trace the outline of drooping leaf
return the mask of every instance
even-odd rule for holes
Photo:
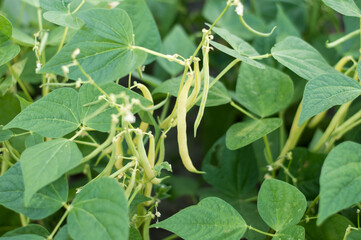
[[[60,138],[35,145],[35,146],[28,148],[22,153],[20,158],[22,171],[24,178],[25,191],[24,196],[26,205],[30,201],[31,197],[40,189],[58,179],[68,171],[80,164],[83,156],[75,143],[67,139],[62,139]]]
[[[212,30],[213,31],[231,45],[233,49],[239,53],[239,54],[249,56],[255,56],[259,55],[259,54],[256,49],[255,49],[247,42],[235,35],[228,31],[227,29],[223,28],[213,27]]]
[[[347,16],[351,16],[359,18],[361,17],[361,11],[358,7],[353,0],[322,0],[324,4],[325,4],[333,9],[338,12],[342,14]]]
[[[6,63],[7,63],[19,54],[20,50],[20,47],[16,45],[11,44],[8,40],[7,42],[0,43],[0,66]]]
[[[24,198],[24,180],[20,164],[20,162],[18,162],[3,175],[0,178],[0,204],[4,205],[5,207],[22,214],[32,219],[43,219],[56,211],[62,207],[62,203],[67,201],[68,191],[68,186],[66,178],[63,177],[51,184],[42,188],[37,192],[33,196],[27,205],[25,207]]]
[[[280,42],[277,43],[271,50],[272,56],[279,62],[294,72],[301,77],[307,80],[311,80],[318,76],[322,74],[329,73],[337,73],[337,71],[329,65],[319,52],[306,42],[300,38],[291,36],[286,38]]]
[[[264,65],[246,56],[242,55],[238,52],[223,45],[213,41],[211,41],[210,44],[217,49],[235,58],[240,60],[245,63],[253,66],[257,68],[264,69],[265,67]]]
[[[289,76],[276,69],[267,66],[265,69],[260,69],[246,64],[242,64],[238,76],[236,90],[236,99],[245,107],[263,118],[271,115],[285,108],[290,102],[292,98],[294,90],[293,87],[293,83]]]
[[[323,165],[320,177],[320,204],[317,224],[319,225],[323,223],[327,218],[341,210],[349,207],[352,205],[361,201],[361,194],[359,191],[355,191],[361,183],[359,176],[361,172],[361,145],[356,143],[347,141],[340,144],[333,149],[328,155]]]
[[[49,60],[45,66],[41,69],[40,73],[54,73],[63,76],[62,66],[73,63],[71,56],[75,49],[80,48],[80,53],[77,57],[78,62],[83,68],[97,83],[110,82],[122,77],[128,74],[145,62],[147,54],[145,52],[130,48],[133,44],[133,32],[131,20],[125,11],[120,9],[94,9],[78,13],[79,17],[86,23],[62,49],[59,53]],[[84,78],[84,76],[78,67],[74,66],[70,68],[68,76],[72,79]]]
[[[268,118],[270,119],[251,120],[234,124],[228,130],[226,134],[226,144],[227,148],[231,150],[235,150],[245,146],[255,141],[272,132],[281,126],[282,120],[278,118]]]
[[[232,151],[226,148],[225,141],[225,137],[223,137],[217,141],[207,153],[203,161],[202,170],[207,173],[202,176],[206,182],[217,188],[220,191],[235,198],[239,198],[244,193],[248,191],[257,184],[258,178],[258,172],[257,163],[252,146],[242,148],[236,151]]]
[[[32,104],[15,117],[10,123],[5,126],[5,128],[19,128],[35,132],[45,137],[54,138],[61,137],[77,129],[80,125],[78,103],[78,94],[75,90],[68,88],[62,88],[54,91]]]
[[[31,224],[24,226],[8,232],[3,235],[3,237],[7,237],[21,235],[28,234],[32,234],[41,236],[45,238],[49,236],[50,235],[49,231],[40,225],[38,224]]]
[[[159,52],[161,48],[161,38],[157,26],[153,17],[147,5],[145,0],[126,0],[121,2],[117,7],[125,10],[128,14],[132,22],[135,36],[135,45],[140,46]],[[150,54],[147,59],[146,63],[149,63],[156,59],[156,57]]]
[[[218,198],[210,197],[202,200],[196,205],[184,209],[167,219],[151,226],[159,227],[170,231],[187,240],[194,240],[203,239],[205,240],[222,239],[226,240],[239,239],[243,236],[246,231],[247,227],[246,223],[242,217],[234,208],[224,201]]]
[[[361,88],[360,84],[356,81],[342,74],[322,74],[307,83],[304,94],[302,104],[302,111],[299,120],[299,125],[306,121],[308,119],[336,105],[341,105],[350,101],[358,97],[361,93]]]
[[[7,18],[0,14],[0,44],[6,42],[10,37],[11,39],[12,33],[12,25],[10,21]]]
[[[129,231],[128,208],[128,203],[124,193],[124,190],[116,180],[109,178],[101,178],[90,183],[81,190],[76,196],[72,204],[72,208],[67,218],[68,230],[70,236],[76,240],[81,239],[100,239],[109,240],[128,239]]]
[[[184,29],[179,25],[173,26],[173,28],[164,39],[163,42],[162,52],[169,55],[178,54],[186,58],[190,57],[193,53],[196,47],[192,40],[188,36]],[[158,61],[162,68],[167,71],[170,75],[174,76],[181,72],[184,68],[184,67],[174,62],[170,62],[166,59],[158,58]]]
[[[269,179],[264,181],[258,194],[257,207],[262,218],[270,227],[277,231],[285,230],[290,227],[297,224],[300,221],[304,214],[307,206],[307,201],[303,194],[295,187],[285,182],[279,180],[273,179]]]
[[[92,85],[86,84],[81,87],[79,93],[79,106],[81,110],[80,117],[83,124],[96,130],[105,132],[110,130],[111,120],[111,115],[119,112],[113,107],[109,107],[105,108],[102,112],[95,112],[107,102],[103,101],[94,104],[90,104],[98,101],[98,97],[102,95],[100,91]],[[145,99],[144,97],[129,89],[117,84],[113,83],[108,83],[99,86],[108,94],[112,94],[117,95],[124,93],[129,96],[129,102],[132,99],[138,99],[143,106],[148,106],[152,104],[149,100]],[[140,111],[140,107],[135,104],[131,112],[135,114]],[[122,104],[124,99],[118,98],[117,101],[118,104]],[[96,113],[96,115],[93,114]]]
[[[277,231],[277,236],[272,238],[272,240],[305,240],[305,231],[304,227],[296,225],[295,226],[291,226],[278,232]]]

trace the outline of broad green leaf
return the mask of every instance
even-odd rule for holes
[[[267,66],[263,69],[256,68],[250,65],[242,64],[238,76],[236,88],[236,99],[245,107],[263,118],[278,112],[288,106],[293,96],[294,89],[293,88],[293,83],[289,76],[276,69]]]
[[[21,30],[17,28],[14,27],[12,31],[12,35],[11,40],[16,43],[22,46],[33,47],[34,45],[34,38],[33,38]]]
[[[325,4],[336,11],[344,15],[349,16],[361,18],[361,11],[358,7],[353,0],[322,0],[324,4]]]
[[[129,234],[129,238],[127,239],[132,240],[142,240],[142,235],[141,237],[140,233],[135,227],[131,226],[130,227]]]
[[[24,192],[25,203],[28,203],[33,195],[40,189],[58,179],[68,171],[79,165],[83,157],[82,154],[75,143],[68,140],[59,138],[59,139],[53,140],[38,144],[32,147],[28,148],[22,153],[20,158],[22,171],[24,176],[25,194]]]
[[[67,220],[69,235],[76,240],[85,239],[96,239],[109,240],[128,239],[129,231],[128,208],[128,203],[124,193],[124,190],[116,180],[109,178],[101,178],[88,184],[77,195],[72,203],[72,207]]]
[[[82,20],[69,13],[66,11],[48,11],[43,14],[44,19],[45,19],[50,22],[60,26],[69,27],[73,29],[79,29],[83,24]]]
[[[95,112],[107,102],[101,101],[95,104],[83,106],[98,101],[98,97],[102,95],[97,88],[89,84],[81,86],[79,93],[79,102],[81,111],[80,115],[81,121],[86,126],[96,129],[96,130],[105,132],[110,130],[111,120],[111,115],[119,112],[113,107],[108,107],[94,115],[94,111]],[[129,96],[130,100],[133,99],[138,99],[143,106],[148,106],[152,104],[149,100],[145,99],[144,97],[129,89],[117,84],[113,83],[108,83],[99,86],[108,94],[120,95],[118,94],[123,93]],[[134,114],[140,111],[140,106],[134,105],[131,111]],[[118,98],[117,101],[118,104],[122,104],[124,99]]]
[[[217,106],[229,103],[231,99],[227,90],[223,83],[218,81],[214,85],[209,91],[206,104],[207,107],[216,106]],[[158,86],[153,90],[153,94],[161,93],[168,94],[168,93],[172,96],[177,96],[178,94],[179,86],[181,82],[181,77],[176,77],[178,78],[173,78],[164,82]],[[200,92],[202,92],[203,88],[203,82],[202,80],[202,84]],[[195,104],[200,105],[201,101],[200,101]],[[191,92],[193,88],[191,86],[190,92]],[[213,81],[213,78],[211,78],[210,81]]]
[[[304,227],[296,225],[295,225],[282,230],[278,232],[277,231],[277,236],[272,238],[272,240],[305,240],[305,231]]]
[[[307,201],[303,194],[295,187],[285,182],[279,180],[273,179],[269,179],[264,181],[262,185],[258,195],[257,206],[259,213],[263,220],[272,228],[277,231],[285,230],[290,227],[297,224],[300,221],[304,214],[307,206]]]
[[[69,5],[73,4],[73,1],[75,0],[51,0],[53,1],[45,0],[39,0],[40,7],[44,9],[44,10],[51,11],[68,11],[68,9]]]
[[[210,44],[217,49],[235,58],[240,60],[245,63],[253,66],[257,68],[264,69],[265,67],[264,65],[246,56],[242,55],[238,52],[223,45],[213,41],[211,41]]]
[[[0,142],[5,141],[9,139],[13,136],[13,132],[12,131],[7,129],[3,129],[3,126],[0,125]]]
[[[62,49],[59,53],[49,60],[41,70],[40,73],[53,73],[64,76],[61,66],[73,63],[71,56],[75,49],[80,48],[80,53],[77,57],[78,62],[83,68],[97,83],[106,82],[110,82],[125,76],[143,64],[146,58],[147,54],[139,50],[131,50],[133,35],[132,23],[126,12],[120,9],[94,9],[82,12],[78,12],[78,16],[86,23]],[[68,76],[72,79],[85,78],[78,67],[74,66],[70,68]]]
[[[0,66],[6,63],[7,63],[19,54],[20,50],[20,47],[16,45],[11,44],[8,40],[7,42],[1,43],[0,44]]]
[[[328,155],[323,165],[320,177],[320,204],[317,224],[319,225],[325,221],[329,217],[337,212],[361,201],[361,193],[356,190],[361,183],[360,175],[361,173],[361,145],[353,142],[343,142],[334,148]]]
[[[202,163],[202,170],[207,173],[202,176],[206,182],[215,187],[220,191],[231,197],[238,198],[244,193],[246,193],[257,184],[258,178],[258,172],[257,163],[252,146],[248,146],[235,151],[228,150],[225,144],[225,137],[223,137],[217,141],[207,153]]]
[[[247,42],[235,35],[228,31],[227,29],[223,28],[213,27],[212,30],[213,31],[231,45],[232,48],[240,54],[242,55],[251,56],[255,56],[259,55],[259,54],[256,49],[255,49]]]
[[[316,49],[303,40],[299,38],[291,36],[286,38],[282,41],[276,44],[271,50],[272,56],[279,62],[294,72],[301,77],[307,80],[311,80],[318,76],[322,74],[329,73],[338,73],[335,69],[331,67]]]
[[[12,25],[10,21],[7,18],[0,14],[0,44],[7,41],[12,35]]]
[[[268,118],[270,119],[251,120],[234,124],[228,130],[226,134],[226,144],[227,148],[231,150],[235,150],[245,146],[255,141],[272,132],[281,126],[282,120],[278,118]]]
[[[323,74],[308,82],[306,85],[302,103],[302,110],[299,121],[299,125],[306,121],[308,119],[336,105],[341,105],[357,98],[361,93],[361,88],[360,84],[356,81],[348,77],[341,74]]]
[[[242,238],[247,229],[246,223],[242,217],[233,207],[221,199],[213,197],[209,197],[202,200],[196,205],[184,209],[167,219],[151,226],[155,227],[159,227],[172,232],[184,239],[191,240],[200,240],[198,239],[207,240],[220,239],[229,240]]]
[[[61,88],[52,92],[26,108],[19,114],[8,124],[4,127],[9,128],[19,128],[35,132],[45,137],[54,138],[61,137],[77,129],[80,125],[78,103],[78,94],[74,89],[68,88]]]
[[[44,237],[32,234],[24,234],[22,235],[13,236],[5,237],[0,237],[1,240],[25,240],[23,239],[30,240],[46,240],[46,238],[44,238]]]
[[[63,177],[51,184],[42,188],[37,192],[33,196],[27,205],[25,207],[24,198],[24,180],[20,163],[19,161],[3,175],[0,178],[0,204],[4,205],[5,207],[22,214],[32,219],[42,219],[50,215],[62,207],[62,203],[67,201],[68,191],[68,184],[66,178]],[[33,182],[37,182],[37,179]]]
[[[18,99],[12,94],[10,93],[8,93],[3,96],[0,97],[0,125],[5,125],[13,119],[20,111],[20,105]]]
[[[62,226],[58,233],[55,236],[54,240],[73,240],[70,236],[68,230],[68,228],[67,223],[66,225]]]
[[[173,28],[164,39],[162,53],[171,55],[178,54],[186,58],[190,57],[193,53],[196,48],[195,44],[193,42],[189,37],[185,31],[180,25],[173,26]],[[170,62],[166,59],[158,58],[158,61],[162,68],[167,71],[170,75],[174,76],[181,72],[184,68],[184,67],[174,62]]]
[[[8,237],[12,236],[28,234],[32,234],[41,236],[45,238],[49,236],[50,235],[49,231],[42,226],[38,224],[30,224],[23,227],[21,227],[11,231],[4,234],[3,237]]]
[[[125,10],[128,14],[130,18],[132,23],[135,36],[135,45],[140,46],[159,52],[161,48],[161,38],[155,21],[153,17],[151,12],[148,7],[145,0],[123,0],[125,1],[120,1],[120,3],[117,7]],[[147,64],[156,59],[156,57],[152,55],[148,55]]]
[[[358,228],[358,230],[352,230],[350,234],[347,238],[346,240],[357,240],[361,239],[361,228]]]

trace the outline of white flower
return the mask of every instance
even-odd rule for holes
[[[69,73],[69,67],[64,65],[63,67],[62,65],[62,71],[63,71],[65,75]]]
[[[272,165],[268,165],[266,166],[268,171],[273,171],[273,166]]]
[[[81,49],[77,48],[73,51],[72,56],[72,58],[74,59],[80,54],[80,50]]]
[[[136,120],[135,116],[129,111],[124,117],[123,115],[124,121],[131,123],[134,123]]]
[[[111,9],[113,9],[114,8],[120,4],[120,2],[111,2],[108,4],[108,8]]]
[[[37,72],[41,70],[42,65],[38,60],[36,63],[36,67],[35,71]]]
[[[155,214],[155,216],[159,218],[160,216],[161,218],[161,214],[158,210]]]
[[[235,12],[238,14],[236,15],[243,16],[244,11],[244,7],[242,3],[240,1],[237,5],[236,10],[235,8]]]

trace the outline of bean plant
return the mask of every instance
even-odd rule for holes
[[[0,8],[0,240],[82,240],[89,239],[116,240],[181,239],[191,240],[240,239],[305,240],[361,240],[360,220],[361,184],[360,106],[361,48],[361,1],[347,0],[209,0],[205,1],[151,0],[2,0]],[[165,203],[174,206],[177,199],[191,199],[191,203],[169,214],[165,210]]]

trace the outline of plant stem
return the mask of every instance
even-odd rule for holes
[[[136,165],[135,161],[131,161],[133,162],[130,162],[123,167],[112,174],[110,176],[111,178],[115,178],[116,177],[122,173],[123,173],[131,168]]]
[[[63,34],[62,39],[60,43],[58,48],[57,53],[61,50],[65,42],[66,37],[69,29],[69,27],[65,27],[64,33]]]
[[[12,75],[16,80],[20,87],[23,91],[27,99],[31,102],[33,102],[33,99],[31,97],[24,84],[18,75],[13,68],[10,63],[6,63],[7,66]]]
[[[252,230],[259,233],[264,235],[273,237],[277,236],[277,234],[273,234],[266,232],[260,230],[253,227],[249,225],[245,226],[250,230]]]
[[[309,215],[309,214],[314,206],[316,205],[319,200],[320,196],[319,194],[313,201],[310,205],[305,213],[305,215]]]
[[[71,204],[70,206],[68,206],[65,212],[61,218],[52,232],[47,238],[47,240],[52,240],[54,236],[60,227],[63,222],[66,218],[72,208]]]
[[[338,45],[343,43],[352,38],[360,34],[360,29],[358,29],[354,31],[334,41],[329,43],[327,40],[326,45],[327,48],[332,48],[338,46]]]
[[[166,59],[171,62],[175,62],[183,66],[185,66],[185,62],[179,59],[178,59],[172,55],[167,55],[148,49],[143,47],[137,46],[131,46],[131,49],[137,49],[153,55]]]
[[[241,112],[254,120],[260,120],[253,115],[241,107],[239,106],[231,100],[230,103],[231,107],[232,105],[233,107]]]

